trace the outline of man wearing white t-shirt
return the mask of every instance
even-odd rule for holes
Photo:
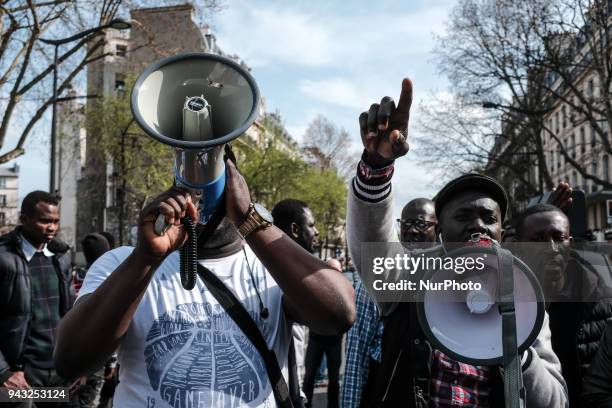
[[[263,360],[256,349],[210,293],[199,278],[193,291],[184,290],[180,281],[178,249],[188,237],[179,220],[187,214],[197,220],[197,211],[187,193],[172,188],[152,202],[141,212],[137,247],[122,247],[105,254],[89,270],[72,312],[63,319],[58,330],[55,358],[57,369],[63,376],[74,377],[96,370],[118,346],[121,374],[114,401],[117,407],[274,407],[275,401]],[[226,216],[214,233],[198,250],[199,262],[217,275],[241,301],[258,326],[269,348],[275,352],[283,374],[287,379],[287,353],[291,332],[291,321],[306,324],[325,334],[338,334],[348,330],[354,319],[354,292],[342,275],[330,272],[330,268],[269,223],[251,203],[247,184],[232,162],[226,161],[227,172],[225,208]],[[171,227],[163,236],[156,235],[153,226],[158,214],[163,214]]]

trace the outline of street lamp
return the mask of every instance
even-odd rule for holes
[[[54,193],[56,188],[55,181],[56,155],[56,128],[57,106],[58,97],[57,92],[58,68],[58,49],[60,45],[72,42],[92,34],[108,28],[113,28],[119,30],[129,29],[132,25],[128,22],[121,19],[112,19],[109,23],[90,29],[84,31],[63,39],[40,39],[43,43],[55,46],[54,47],[53,78],[52,118],[51,127],[50,167],[50,183],[49,192]]]

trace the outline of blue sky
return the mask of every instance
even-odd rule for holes
[[[441,34],[454,1],[385,1],[377,3],[364,1],[337,2],[325,1],[275,1],[227,0],[227,8],[213,16],[212,25],[219,44],[226,52],[239,54],[250,66],[270,111],[279,110],[291,135],[299,141],[310,121],[318,114],[322,114],[350,132],[356,152],[361,150],[357,121],[359,114],[386,94],[398,99],[402,77],[409,76],[414,82],[413,118],[418,114],[418,102],[429,95],[446,91],[448,87],[446,79],[438,74],[432,61],[433,33]],[[406,201],[419,196],[430,197],[439,189],[441,182],[424,168],[415,165],[410,156],[418,155],[418,146],[413,146],[411,152],[397,163],[394,184],[397,211]],[[21,167],[20,198],[33,189],[48,189],[48,126],[38,126],[27,146],[27,153],[17,160]]]
[[[322,114],[349,131],[356,151],[361,151],[357,119],[360,113],[386,94],[398,99],[402,77],[408,76],[413,80],[414,88],[413,117],[418,115],[418,102],[429,95],[446,91],[448,86],[446,79],[438,74],[431,53],[435,43],[434,33],[441,34],[454,1],[384,1],[377,4],[365,1],[338,2],[322,1],[257,1],[233,0],[228,2],[228,8],[214,17],[213,24],[219,45],[227,52],[239,54],[250,66],[270,110],[279,110],[291,135],[299,141],[309,122],[318,114]],[[418,145],[405,158],[398,160],[394,182],[397,210],[410,199],[421,196],[432,197],[441,185],[427,170],[415,165],[410,157],[418,154]]]

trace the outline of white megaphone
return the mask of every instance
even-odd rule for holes
[[[417,305],[418,316],[423,330],[435,347],[453,359],[474,365],[499,365],[503,363],[502,328],[502,317],[498,308],[499,300],[498,285],[500,277],[496,254],[492,247],[466,247],[451,252],[446,256],[472,258],[482,257],[484,266],[481,270],[466,271],[460,275],[453,269],[430,270],[423,279],[430,282],[443,284],[450,281],[466,284],[458,290],[427,290],[420,293],[421,298]],[[532,345],[542,327],[544,316],[544,295],[537,278],[525,263],[514,256],[513,268],[514,282],[514,298],[518,348],[520,353]]]
[[[221,200],[225,185],[225,164],[223,158],[225,144],[244,134],[256,119],[260,100],[259,90],[254,79],[245,68],[232,60],[218,55],[203,53],[189,53],[165,58],[150,65],[136,80],[131,96],[131,107],[134,118],[144,132],[155,139],[176,149],[174,172],[175,184],[189,191],[199,211],[199,224],[207,224]],[[155,223],[155,232],[163,236],[168,226],[160,214]],[[192,288],[195,283],[195,272],[191,271],[193,279],[183,286]],[[189,262],[195,266],[195,258]]]
[[[522,407],[524,392],[519,358],[535,341],[542,328],[544,317],[544,295],[537,278],[527,265],[507,251],[500,263],[500,249],[492,246],[472,246],[458,249],[447,254],[447,257],[470,259],[481,267],[463,271],[459,274],[456,269],[431,270],[422,278],[437,289],[445,284],[456,283],[454,290],[422,290],[417,307],[417,314],[421,328],[434,347],[455,360],[473,365],[494,366],[503,366],[507,374],[504,379],[506,406],[514,408]]]
[[[225,179],[225,167],[223,159],[223,146],[243,134],[256,119],[260,98],[259,91],[254,79],[242,66],[230,59],[218,55],[202,53],[190,53],[170,57],[157,61],[146,69],[138,78],[132,91],[131,106],[135,120],[148,135],[176,149],[175,166],[176,185],[189,189],[194,197],[199,199],[200,224],[204,224],[209,221],[224,191]]]

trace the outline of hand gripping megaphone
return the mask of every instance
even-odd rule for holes
[[[417,307],[417,314],[421,327],[433,346],[455,360],[474,365],[502,365],[505,370],[504,383],[506,408],[519,408],[524,401],[520,357],[535,341],[542,327],[544,319],[544,294],[536,276],[527,265],[509,251],[501,248],[497,242],[491,241],[485,245],[468,246],[446,253],[447,258],[480,260],[481,267],[458,274],[456,270],[449,269],[429,270],[423,278],[433,287],[449,282],[455,282],[457,290],[422,290]]]
[[[257,83],[245,68],[232,60],[215,54],[199,53],[188,53],[162,59],[152,64],[137,78],[131,94],[131,107],[134,118],[146,134],[163,143],[174,147],[176,152],[174,170],[175,184],[188,190],[199,211],[198,223],[205,224],[210,220],[222,198],[225,182],[224,146],[244,133],[256,120],[260,99]],[[181,259],[181,275],[183,286],[190,290],[195,284],[195,226],[190,223],[190,241],[187,245],[191,249],[180,252],[182,258],[191,252],[190,259],[186,263],[192,267],[188,273],[183,270],[185,262]],[[162,235],[168,227],[160,214],[155,223],[155,232]]]

